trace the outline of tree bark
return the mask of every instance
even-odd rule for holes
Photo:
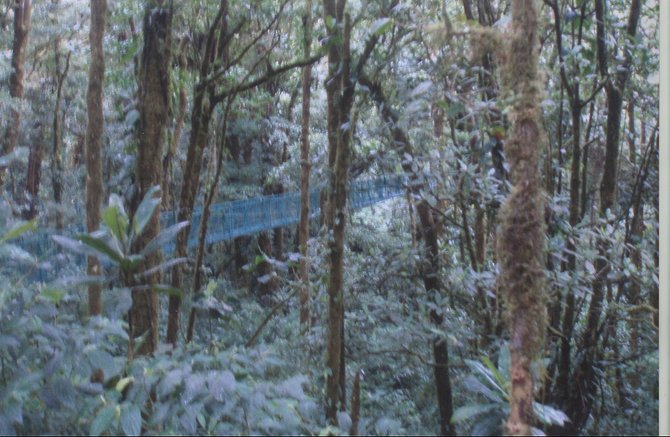
[[[37,139],[33,140],[30,149],[28,160],[28,165],[26,179],[26,187],[25,192],[26,196],[25,203],[22,209],[22,216],[24,220],[29,220],[34,219],[37,215],[37,203],[40,186],[44,136],[44,130],[41,122],[35,123],[35,130],[37,130]]]
[[[102,42],[104,34],[107,5],[106,0],[91,0],[91,23],[89,40],[91,47],[91,61],[88,78],[87,105],[88,122],[87,124],[85,154],[87,174],[86,183],[86,211],[87,231],[92,232],[98,229],[100,222],[100,209],[102,202],[103,192],[101,154],[104,123],[102,105],[104,74],[105,69]],[[101,294],[101,287],[97,284],[91,284],[88,289],[89,313],[92,316],[101,314],[102,309]],[[96,275],[100,274],[100,266],[97,257],[88,257],[87,266],[87,274]]]
[[[200,68],[201,82],[197,83],[194,90],[194,98],[191,116],[191,129],[186,162],[184,167],[179,206],[177,217],[178,222],[190,220],[194,207],[195,197],[197,193],[204,149],[208,143],[209,127],[215,105],[211,100],[214,91],[212,85],[206,86],[203,82],[210,74],[212,66],[212,57],[216,57],[216,32],[220,30],[221,22],[226,20],[228,8],[227,0],[221,0],[218,12],[208,31],[204,56]],[[167,338],[167,343],[176,344],[179,327],[181,297],[172,294],[169,299]],[[174,257],[183,257],[187,256],[187,245],[190,227],[189,225],[177,235]],[[179,289],[182,285],[182,266],[175,266],[172,270],[171,285]]]
[[[22,104],[24,92],[24,67],[26,52],[26,48],[31,25],[31,0],[14,0],[14,32],[11,63],[12,69],[9,79],[9,85],[10,95],[14,101],[9,115],[10,121],[4,137],[2,154],[5,155],[13,152],[18,143],[21,130],[21,124]],[[2,188],[5,171],[4,167],[0,166],[0,189]]]
[[[544,208],[542,198],[542,184],[539,173],[541,147],[545,140],[540,121],[538,63],[538,18],[535,0],[512,0],[512,26],[507,64],[504,72],[506,88],[515,98],[512,104],[510,118],[513,122],[511,134],[505,144],[505,153],[510,165],[512,189],[500,211],[500,226],[497,240],[500,271],[498,282],[507,304],[510,335],[510,413],[505,424],[505,432],[509,435],[530,435],[534,420],[533,405],[534,397],[531,364],[543,347],[546,315],[544,288]]]
[[[328,332],[326,365],[329,371],[326,384],[326,417],[329,423],[336,425],[338,405],[342,405],[341,388],[344,384],[343,363],[344,357],[342,353],[344,342],[343,334],[344,312],[343,280],[344,268],[344,252],[346,194],[349,158],[349,139],[350,129],[341,128],[348,122],[353,100],[353,84],[349,82],[349,40],[350,24],[344,17],[345,0],[324,0],[324,21],[336,23],[326,29],[329,38],[342,40],[339,44],[332,43],[328,51],[329,73],[326,82],[327,104],[327,118],[330,178],[326,217],[326,225],[329,232],[328,242],[330,274],[328,284]]]
[[[138,188],[135,204],[137,205],[147,192],[154,186],[162,183],[162,159],[169,116],[169,95],[173,6],[171,2],[166,5],[157,0],[150,0],[146,3],[143,24],[144,45],[142,50],[138,84],[139,102],[138,150],[136,176]],[[147,355],[153,353],[158,345],[158,294],[151,288],[133,291],[133,301],[130,316],[131,340],[146,334],[146,339],[137,349],[137,355]],[[137,253],[160,232],[160,208],[156,208],[145,230],[136,240],[134,249]],[[160,263],[160,252],[146,256],[141,265],[141,269],[146,270]],[[147,285],[152,286],[160,281],[160,273],[147,277]]]
[[[171,197],[173,197],[172,188],[172,160],[177,151],[181,139],[181,135],[186,115],[187,95],[185,84],[183,80],[179,90],[179,99],[177,115],[169,146],[163,159],[162,201],[162,210],[169,211],[175,207],[171,201]],[[186,39],[181,44],[178,60],[180,72],[186,68],[185,44]]]
[[[56,102],[53,115],[53,142],[51,167],[54,202],[61,208],[62,200],[63,165],[62,156],[64,113],[61,115],[62,90],[63,84],[67,75],[69,67],[71,52],[67,54],[63,71],[60,70],[60,54],[59,41],[57,40],[54,47],[55,57],[56,79],[57,90],[56,95]],[[56,225],[57,229],[62,229],[64,225],[62,213],[60,209],[56,212]]]
[[[300,153],[301,161],[301,206],[298,236],[299,242],[299,249],[301,257],[299,265],[300,290],[299,294],[300,304],[300,323],[303,328],[308,328],[310,321],[309,261],[307,250],[307,243],[309,236],[309,190],[310,164],[309,155],[310,147],[309,132],[311,88],[311,65],[303,67],[302,76],[302,96],[301,145]],[[312,0],[306,0],[305,9],[302,19],[304,35],[303,43],[304,57],[309,59],[311,51],[311,44],[312,20],[311,16]]]

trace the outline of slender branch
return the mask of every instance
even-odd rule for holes
[[[272,79],[278,75],[295,68],[302,67],[313,64],[324,56],[324,53],[320,53],[307,59],[303,59],[289,63],[268,72],[264,75],[260,77],[245,83],[242,83],[232,88],[224,90],[220,93],[213,96],[211,104],[216,105],[228,96],[235,93],[240,93],[256,87]]]
[[[217,81],[229,70],[230,66],[238,64],[241,60],[248,52],[262,37],[266,35],[282,13],[289,0],[285,0],[280,6],[279,11],[273,17],[269,24],[257,34],[252,41],[243,48],[238,55],[227,64],[207,78],[202,81],[203,86],[208,86]],[[243,19],[242,23],[244,23]]]
[[[296,287],[292,292],[281,301],[276,304],[257,328],[254,333],[250,338],[245,344],[245,347],[248,348],[252,347],[255,342],[262,331],[267,324],[276,313],[280,309],[295,295],[298,289]]]

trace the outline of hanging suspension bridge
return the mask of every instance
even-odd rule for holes
[[[300,192],[288,192],[280,194],[259,196],[248,199],[228,201],[212,205],[208,221],[208,231],[204,242],[208,245],[296,224],[299,222],[301,202]],[[402,175],[392,175],[368,179],[356,180],[350,183],[348,197],[348,209],[358,210],[392,198],[404,195],[406,187],[406,178]],[[51,237],[54,231],[42,230],[18,238],[13,242],[38,259],[44,260],[61,252],[62,248],[55,243]],[[203,211],[201,207],[196,207],[192,213],[188,245],[190,249],[197,247],[200,225]],[[320,213],[320,199],[322,188],[318,187],[311,190],[309,196],[310,218],[316,218]],[[38,280],[44,280],[55,267],[51,262],[41,262],[31,276]],[[161,226],[166,227],[175,223],[176,212],[170,211],[161,214]],[[174,249],[174,242],[164,245],[164,253],[171,253]],[[75,234],[82,228],[73,227],[68,233]]]

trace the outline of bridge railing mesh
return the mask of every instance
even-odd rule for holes
[[[248,199],[223,202],[211,206],[206,241],[207,245],[277,228],[293,225],[299,223],[301,201],[299,191],[280,194],[260,196]],[[402,175],[392,175],[369,179],[357,180],[350,183],[348,199],[348,209],[357,210],[391,198],[403,195],[407,179]],[[55,231],[43,230],[18,238],[17,244],[38,258],[43,259],[59,253],[60,249],[50,237]],[[188,242],[189,249],[197,245],[202,214],[202,209],[198,207],[193,211]],[[323,188],[318,187],[311,190],[309,197],[311,219],[320,215],[320,194]],[[174,224],[174,212],[161,213],[161,226],[166,227]],[[81,226],[76,226],[64,232],[71,235],[81,231]],[[169,243],[164,246],[165,253],[171,253],[174,249],[174,243]]]

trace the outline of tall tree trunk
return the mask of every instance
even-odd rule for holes
[[[186,162],[181,190],[177,222],[190,220],[193,209],[198,186],[203,153],[208,141],[209,126],[213,111],[209,103],[204,97],[205,90],[196,88],[196,93],[194,99],[194,108],[191,118],[191,130]],[[169,299],[167,343],[176,344],[179,325],[181,298],[172,294]],[[178,234],[174,253],[174,257],[183,257],[187,255],[187,245],[190,226]],[[182,287],[182,270],[180,266],[175,266],[172,271],[171,285],[176,288]]]
[[[61,208],[62,200],[62,188],[63,170],[62,152],[63,132],[64,114],[61,116],[62,89],[69,67],[71,52],[67,54],[63,71],[60,70],[60,52],[59,41],[56,40],[54,49],[55,59],[55,68],[57,92],[56,93],[56,102],[53,115],[53,141],[51,167],[52,179],[52,185],[54,200],[58,207]],[[60,209],[56,212],[56,225],[57,229],[62,229],[63,225],[63,217]]]
[[[220,134],[217,142],[216,153],[216,166],[215,173],[208,192],[206,193],[201,215],[200,225],[194,270],[194,274],[192,290],[192,296],[195,296],[201,288],[202,284],[202,267],[206,245],[206,237],[211,206],[217,193],[217,189],[223,168],[226,145],[228,134],[228,121],[230,113],[230,109],[235,96],[231,96],[228,100],[225,107]],[[196,316],[196,308],[192,306],[189,316],[187,327],[187,333],[186,342],[190,343],[193,339]]]
[[[213,112],[216,102],[210,101],[214,91],[212,85],[206,86],[201,82],[195,85],[193,107],[191,118],[191,130],[189,140],[189,144],[180,195],[180,200],[177,218],[178,222],[190,220],[193,210],[198,187],[204,149],[208,143],[208,134]],[[226,21],[228,10],[228,2],[224,0],[220,2],[217,15],[208,31],[207,42],[203,59],[200,70],[201,81],[204,81],[210,74],[212,59],[216,57],[216,41],[215,34]],[[169,299],[167,337],[167,343],[176,344],[179,325],[181,298],[172,294]],[[187,254],[187,245],[190,226],[183,230],[177,235],[174,256],[184,258]],[[175,266],[172,271],[171,285],[176,288],[182,287],[182,266]]]
[[[40,186],[44,136],[44,130],[42,122],[35,123],[35,129],[37,132],[37,138],[31,141],[30,152],[29,152],[25,194],[26,195],[25,204],[22,209],[22,217],[26,220],[31,220],[37,216],[37,203]]]
[[[168,148],[163,159],[162,202],[162,210],[169,211],[174,208],[173,202],[170,201],[173,196],[172,189],[172,160],[177,151],[181,139],[181,135],[186,115],[187,95],[185,84],[186,81],[182,81],[180,86],[178,108],[175,124],[169,144]],[[178,63],[180,72],[186,70],[186,54],[185,56],[186,39],[184,39],[180,46],[180,51],[178,57]]]
[[[571,84],[567,76],[578,78],[580,74],[579,65],[575,64],[570,72],[566,72],[566,64],[563,60],[563,39],[562,15],[559,8],[558,0],[549,3],[554,15],[554,29],[557,49],[561,63],[560,67],[561,91],[566,89],[571,116],[571,129],[572,139],[570,185],[569,222],[574,230],[581,219],[580,212],[580,171],[582,147],[581,128],[582,114],[584,103],[581,99],[579,80],[574,80]],[[571,367],[572,342],[576,307],[574,290],[567,290],[561,323],[562,334],[560,341],[558,364],[558,374],[555,386],[558,391],[557,395],[563,404],[569,397],[569,382]],[[561,266],[561,270],[574,273],[576,269],[576,248],[575,237],[567,238],[565,256],[566,260]],[[576,33],[573,27],[573,44],[581,44],[582,31],[581,26]],[[585,4],[582,5],[580,27],[586,12]],[[562,136],[559,140],[559,157],[561,145]],[[562,112],[561,117],[559,129],[562,129]]]
[[[93,232],[100,226],[100,210],[103,193],[101,156],[103,128],[104,121],[103,117],[102,98],[105,65],[102,43],[104,33],[107,8],[106,0],[91,0],[91,23],[89,40],[91,47],[91,61],[88,79],[87,102],[87,112],[88,118],[85,149],[87,174],[86,183],[86,222],[88,232]],[[101,287],[97,284],[91,284],[88,289],[89,313],[92,316],[100,314],[102,310],[101,295]],[[100,274],[100,266],[97,258],[89,256],[87,263],[87,274],[96,275]]]
[[[324,216],[328,234],[329,262],[330,274],[328,284],[328,332],[326,365],[330,371],[326,384],[326,418],[332,424],[336,424],[338,401],[341,409],[346,410],[346,391],[344,351],[344,295],[343,291],[344,263],[344,249],[350,146],[353,128],[351,117],[356,83],[355,78],[360,78],[363,67],[369,58],[377,43],[378,37],[374,34],[366,41],[364,49],[353,69],[350,50],[351,22],[349,15],[344,13],[346,0],[324,0],[324,22],[335,24],[326,28],[328,37],[332,42],[328,49],[328,58],[329,68],[326,83],[327,105],[327,126],[329,150],[329,165],[330,173],[328,199]],[[393,1],[388,9],[396,5],[398,1]]]
[[[150,0],[146,3],[143,24],[144,45],[142,50],[138,82],[139,102],[138,150],[136,176],[138,188],[135,204],[137,205],[151,187],[162,183],[162,159],[169,116],[169,94],[173,5],[170,1],[166,6],[159,0]],[[146,339],[137,349],[137,354],[144,355],[153,353],[158,346],[158,297],[153,288],[133,291],[133,303],[130,313],[131,340],[146,334]],[[134,251],[138,252],[160,232],[160,209],[156,208],[144,232],[136,241]],[[146,270],[160,263],[160,253],[156,252],[143,260],[141,268]],[[160,274],[154,274],[147,278],[148,286],[160,282]]]
[[[572,399],[567,410],[574,426],[579,429],[586,423],[592,408],[597,388],[596,374],[595,370],[599,338],[601,332],[600,327],[604,296],[610,267],[607,254],[611,245],[607,239],[597,239],[598,255],[595,265],[596,275],[592,284],[592,294],[587,313],[586,323],[581,339],[584,350],[573,380],[571,395]],[[600,188],[600,215],[605,218],[608,210],[614,207],[616,193],[621,117],[625,87],[630,74],[631,52],[626,51],[623,62],[609,78],[606,86],[607,102],[607,111],[604,171]],[[608,74],[608,57],[604,35],[605,17],[603,0],[595,0],[596,19],[598,40],[597,45],[598,63],[601,75],[605,78]],[[626,33],[628,37],[634,37],[636,33],[641,9],[641,0],[633,0],[630,7]]]
[[[328,51],[329,73],[326,82],[330,180],[326,217],[326,225],[330,235],[328,239],[330,276],[328,283],[328,332],[326,364],[330,372],[326,384],[326,418],[332,424],[336,424],[338,405],[344,409],[345,402],[344,323],[344,297],[343,293],[344,261],[344,249],[347,191],[351,133],[350,116],[353,103],[355,84],[350,77],[350,19],[344,14],[345,0],[324,0],[324,19],[326,23],[333,22],[338,24],[327,27],[328,38],[341,40],[340,44],[331,44]]]
[[[21,129],[21,109],[24,92],[24,67],[28,38],[30,30],[31,16],[31,0],[14,0],[14,32],[11,63],[12,69],[9,80],[9,85],[10,95],[14,101],[9,115],[10,121],[4,137],[2,155],[12,153],[18,143]],[[0,166],[0,189],[2,188],[5,171],[4,167]]]
[[[220,82],[227,77],[222,73],[226,71],[216,60],[227,56],[228,44],[230,40],[226,22],[228,7],[228,0],[221,0],[217,14],[207,32],[205,52],[200,69],[200,80],[195,86],[189,145],[181,190],[178,221],[190,220],[198,188],[203,153],[208,141],[208,131],[214,108],[220,103],[232,95],[252,89],[289,70],[315,62],[319,57],[289,63],[273,69],[269,69],[267,74],[234,86],[222,87]],[[169,343],[176,343],[179,326],[179,313],[182,299],[174,295],[170,296],[167,337]],[[182,257],[186,255],[188,238],[190,227],[186,227],[178,234],[175,249],[175,256]],[[182,279],[182,270],[177,265],[172,271],[172,285],[177,288],[181,287]],[[283,5],[272,22],[276,22],[283,9]],[[243,50],[244,53],[253,46],[260,37]],[[267,33],[272,26],[266,26],[260,34]]]
[[[416,204],[417,213],[419,220],[419,234],[425,244],[424,259],[422,275],[424,286],[433,303],[441,301],[443,286],[440,276],[440,268],[439,243],[431,207],[425,199],[419,198]],[[385,125],[389,126],[394,144],[398,148],[397,152],[399,156],[409,155],[412,159],[402,159],[402,165],[404,172],[410,176],[410,196],[415,196],[423,189],[420,182],[420,176],[412,164],[415,160],[415,153],[408,135],[398,124],[399,116],[395,113],[387,100],[379,83],[374,83],[365,76],[361,76],[358,81],[368,89],[377,106]],[[455,435],[455,430],[451,422],[451,418],[453,411],[453,404],[449,368],[448,344],[441,338],[435,338],[432,342],[437,397],[440,416],[440,435]],[[444,321],[443,315],[434,309],[430,313],[430,320],[437,327],[441,327]]]
[[[497,240],[498,248],[497,252],[500,265],[499,285],[507,304],[510,335],[510,413],[505,424],[505,430],[508,435],[530,435],[533,422],[534,383],[531,368],[532,361],[537,358],[543,346],[546,314],[544,291],[544,210],[542,198],[542,184],[539,172],[542,145],[545,141],[540,120],[538,64],[538,15],[535,0],[512,0],[512,26],[508,62],[505,68],[505,87],[516,98],[512,104],[510,118],[513,122],[511,133],[505,145],[505,153],[510,165],[512,189],[500,211],[500,226]]]
[[[298,235],[299,249],[301,257],[299,266],[300,290],[299,294],[300,304],[300,321],[302,328],[309,327],[310,317],[309,263],[307,248],[307,243],[309,236],[309,188],[310,166],[309,154],[310,148],[309,132],[311,88],[311,65],[303,67],[302,76],[302,96],[301,145],[300,153],[301,163],[301,204],[299,228]],[[311,51],[312,15],[312,0],[306,0],[305,9],[302,19],[304,35],[303,45],[304,57],[309,59]]]

